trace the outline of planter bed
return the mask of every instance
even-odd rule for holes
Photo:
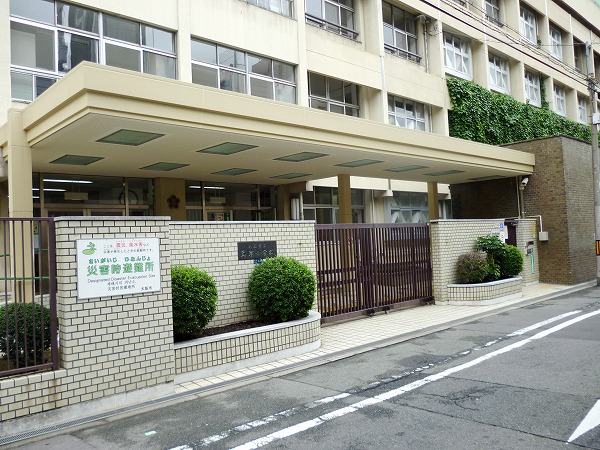
[[[448,304],[459,305],[486,305],[493,304],[522,297],[522,277],[515,277],[486,283],[468,284],[447,284]]]
[[[176,384],[223,373],[298,355],[318,349],[320,345],[320,313],[311,310],[308,317],[302,319],[211,336],[178,343],[174,344],[176,373],[175,380]]]

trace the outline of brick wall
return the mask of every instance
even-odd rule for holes
[[[443,303],[449,301],[448,285],[456,283],[456,263],[460,255],[475,250],[475,244],[478,237],[500,232],[499,225],[504,223],[503,219],[477,220],[446,220],[432,221],[430,225],[432,259],[433,291],[435,303]],[[533,239],[535,229],[533,220],[521,220],[517,225],[517,246],[525,256],[527,243]],[[528,267],[525,263],[523,274],[523,282],[537,282],[536,273],[526,273]]]
[[[589,143],[563,136],[507,144],[506,147],[534,154],[536,158],[535,170],[523,192],[525,216],[541,216],[541,224],[549,236],[548,242],[538,242],[539,251],[534,254],[534,261],[539,267],[539,279],[543,282],[561,284],[575,284],[595,278],[594,215],[593,182],[591,152],[591,147]],[[509,179],[455,185],[451,186],[453,217],[464,219],[491,217],[513,217],[518,215],[516,179]],[[527,256],[526,265],[531,260]]]
[[[123,220],[99,217],[92,220],[56,218],[57,295],[60,348],[60,370],[52,372],[16,377],[0,381],[0,420],[4,421],[61,407],[78,405],[89,400],[101,400],[94,404],[94,411],[98,412],[173,393],[174,359],[170,290],[169,237],[168,223],[165,218],[147,218],[143,220]],[[76,239],[158,237],[160,242],[161,290],[156,292],[85,299],[78,299]],[[0,435],[14,434],[18,427],[13,426],[8,433],[5,423],[0,423]],[[20,426],[31,427],[25,422]]]
[[[277,241],[277,255],[295,258],[308,266],[316,274],[315,237],[314,222],[273,221],[273,222],[172,222],[170,226],[171,261],[173,265],[191,265],[205,271],[215,279],[218,291],[217,313],[207,327],[213,327],[252,319],[256,317],[247,297],[248,279],[255,265],[252,260],[238,260],[238,242],[259,241]]]

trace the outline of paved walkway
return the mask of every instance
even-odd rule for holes
[[[595,283],[586,283],[575,286],[554,285],[539,283],[523,287],[523,297],[493,305],[477,306],[429,305],[393,311],[388,314],[381,313],[372,317],[366,317],[346,322],[326,325],[321,328],[321,347],[317,350],[297,356],[230,372],[216,376],[204,378],[180,384],[175,387],[176,393],[215,388],[236,382],[267,375],[276,371],[305,367],[344,357],[371,349],[381,347],[439,330],[467,321],[504,310],[516,308],[595,285]]]

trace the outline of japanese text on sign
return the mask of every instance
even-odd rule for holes
[[[277,241],[257,241],[255,242],[238,242],[238,260],[252,260],[263,259],[277,256]]]
[[[160,261],[159,238],[125,238],[123,239],[87,239],[77,240],[77,264],[78,298],[82,299],[98,297],[160,291]]]

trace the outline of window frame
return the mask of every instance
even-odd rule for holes
[[[484,0],[485,17],[486,19],[499,25],[503,25],[500,15],[500,0]]]
[[[173,75],[168,78],[177,79],[177,60],[176,33],[166,29],[127,18],[122,18],[137,25],[141,44],[136,44],[105,36],[104,29],[104,17],[120,17],[98,10],[59,0],[53,0],[53,23],[39,22],[34,19],[10,14],[9,19],[9,26],[12,31],[12,23],[19,23],[27,26],[51,31],[53,36],[53,70],[25,66],[13,63],[13,53],[11,48],[10,61],[10,73],[21,74],[27,74],[32,76],[32,85],[33,99],[21,99],[13,96],[11,83],[11,101],[28,102],[35,100],[40,93],[36,93],[36,78],[43,77],[58,80],[74,67],[65,70],[59,66],[60,58],[59,52],[60,48],[59,36],[63,33],[92,40],[96,45],[96,59],[91,61],[101,64],[106,65],[106,48],[107,44],[135,50],[140,52],[140,73],[154,74],[144,68],[144,56],[148,54],[155,54],[172,59]],[[59,23],[58,11],[59,3],[65,5],[87,10],[95,15],[98,23],[98,32],[88,31]],[[144,26],[169,33],[172,37],[173,53],[142,44]]]
[[[294,0],[266,0],[269,6],[264,6],[261,4],[261,0],[240,0],[256,7],[267,10],[285,17],[294,18]],[[278,9],[272,7],[272,2],[275,1],[280,5]],[[286,9],[281,6],[287,3],[288,13],[281,12]]]
[[[388,124],[404,128],[419,131],[430,132],[429,115],[430,110],[429,105],[409,99],[391,94],[388,94]],[[413,105],[413,115],[403,114],[400,111],[408,111],[407,104]],[[404,106],[401,110],[396,108],[397,102],[402,102]],[[423,111],[423,116],[419,117],[417,112],[421,107]],[[411,128],[409,125],[409,121],[415,124],[415,126]],[[405,125],[401,124],[402,119],[404,119]],[[421,123],[422,127],[417,126]],[[393,110],[391,110],[392,104],[393,106]]]
[[[319,27],[336,34],[355,40],[357,39],[359,34],[356,28],[356,12],[354,0],[306,0],[305,7],[305,19],[308,24]],[[338,12],[337,19],[337,23],[332,22],[327,20],[326,6],[337,8]],[[320,8],[319,17],[308,12],[309,6],[309,2],[319,3]],[[347,27],[342,24],[342,11],[346,12],[352,20],[352,27]],[[343,2],[349,2],[351,5],[347,5]]]
[[[578,101],[578,121],[581,123],[588,124],[589,119],[588,114],[587,106],[588,102],[588,100],[585,96],[578,95],[577,99]]]
[[[310,72],[308,73],[309,107],[316,109],[324,110],[313,105],[313,102],[324,102],[327,106],[326,112],[340,113],[336,111],[332,111],[332,106],[343,109],[343,115],[354,117],[360,117],[359,85],[340,79],[316,73]],[[312,94],[311,75],[320,76],[324,77],[325,81],[325,91],[326,97]],[[330,85],[332,80],[339,82],[341,82],[344,89],[343,96],[343,101],[336,100],[331,98]],[[344,100],[347,98],[346,93],[346,86],[353,88],[357,102],[356,104],[347,102]],[[348,114],[348,111],[352,111],[356,114]]]
[[[564,60],[563,59],[562,45],[562,31],[558,28],[554,26],[550,25],[549,30],[549,51],[550,55],[560,61]]]
[[[510,94],[510,74],[509,63],[506,59],[491,53],[488,56],[488,71],[490,82],[490,86],[491,90],[502,93]],[[500,76],[504,83],[504,86],[497,83],[498,76]],[[492,76],[492,70],[494,71],[495,77]]]
[[[213,46],[215,49],[215,63],[200,60],[191,55],[192,71],[195,66],[205,67],[216,71],[217,88],[234,92],[241,92],[236,90],[231,90],[221,87],[221,78],[223,72],[231,72],[243,76],[245,81],[245,89],[242,93],[260,98],[269,98],[273,100],[294,104],[298,103],[296,67],[292,64],[266,56],[254,53],[198,38],[192,37],[192,41]],[[235,54],[240,53],[244,55],[244,68],[222,65],[219,59],[219,49],[233,51]],[[252,79],[270,82],[272,86],[272,97],[265,97],[252,94]],[[270,76],[253,72],[250,66],[250,57],[266,59],[270,61],[270,71],[272,75]],[[275,64],[277,63],[289,66],[292,70],[294,82],[276,77],[275,72]],[[289,102],[281,99],[277,94],[277,88],[279,85],[291,87],[294,91],[294,102]],[[193,82],[196,84],[214,87],[214,86]]]
[[[524,80],[525,96],[526,102],[534,106],[541,107],[541,83],[542,81],[540,75],[529,70],[525,70],[524,76]],[[536,94],[535,98],[531,96],[532,91],[535,95]]]
[[[457,77],[471,81],[473,79],[472,56],[470,39],[462,36],[447,32],[443,32],[444,48],[444,65],[446,73],[448,73]],[[466,66],[466,70],[462,71],[448,65],[448,52],[451,51],[453,57],[452,59],[455,63],[457,55],[460,58],[462,64]],[[448,42],[449,37],[451,40],[451,47],[449,47]]]
[[[553,89],[553,96],[554,112],[562,117],[566,117],[567,113],[566,108],[566,90],[564,86],[558,84],[554,84]]]
[[[388,52],[406,59],[412,61],[419,63],[422,57],[418,54],[418,49],[419,41],[416,32],[416,23],[415,26],[415,33],[406,30],[406,24],[408,20],[412,20],[413,24],[417,17],[411,13],[384,1],[382,4],[382,8],[390,7],[392,22],[391,24],[387,22],[383,21],[384,37],[384,49]],[[396,17],[395,10],[401,11],[405,17],[404,28],[395,25],[394,18]],[[398,45],[398,34],[404,35],[406,38],[406,49]],[[393,44],[386,43],[385,38],[386,34],[385,31],[387,29],[391,30]],[[417,52],[411,52],[409,42],[413,41]]]
[[[538,34],[537,25],[537,15],[525,6],[521,5],[520,7],[519,26],[519,32],[522,38],[529,42],[533,44],[537,44],[537,38]]]

